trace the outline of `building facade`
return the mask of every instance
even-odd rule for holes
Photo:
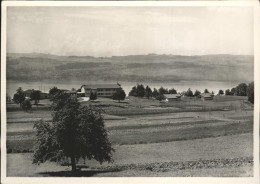
[[[91,93],[96,93],[97,95],[97,97],[112,97],[116,90],[121,88],[121,85],[117,83],[118,84],[104,84],[88,85],[82,85],[80,89],[80,92],[78,92],[79,95],[83,97],[89,97]]]

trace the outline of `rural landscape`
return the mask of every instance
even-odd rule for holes
[[[115,151],[113,155],[113,162],[100,164],[92,160],[78,160],[78,167],[82,172],[78,175],[95,176],[252,176],[253,172],[253,83],[248,84],[242,83],[229,89],[221,89],[217,92],[211,92],[209,88],[202,91],[189,89],[180,92],[173,87],[169,89],[162,87],[153,90],[148,86],[140,83],[133,87],[128,93],[118,98],[112,96],[106,97],[98,94],[93,98],[92,93],[82,95],[81,86],[75,89],[61,89],[53,86],[48,92],[44,93],[36,89],[17,89],[12,98],[7,97],[7,136],[8,168],[7,172],[9,176],[60,176],[69,175],[70,168],[69,163],[65,162],[60,166],[50,161],[40,165],[32,164],[32,158],[36,137],[35,122],[40,121],[53,122],[51,106],[56,91],[60,90],[62,93],[69,94],[70,98],[77,99],[82,106],[92,106],[101,109],[109,139]],[[24,106],[19,106],[19,98],[15,97],[19,93],[24,97],[21,102]],[[203,94],[209,94],[212,98],[204,99]],[[30,62],[37,63],[38,58],[31,58]],[[91,65],[82,61],[82,67]],[[30,99],[28,109],[26,103],[26,99]],[[18,161],[22,163],[21,168],[17,165]],[[77,94],[76,98],[70,95]],[[37,96],[37,92],[43,94]],[[19,61],[20,57],[15,59]]]
[[[6,150],[7,154],[6,169],[7,177],[254,177],[253,135],[254,119],[254,62],[252,34],[252,9],[241,7],[143,7],[10,7],[7,12],[6,93]]]

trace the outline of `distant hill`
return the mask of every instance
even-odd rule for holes
[[[47,81],[59,81],[74,80],[85,81],[89,80],[96,81],[115,81],[138,82],[165,82],[188,81],[209,81],[232,82],[248,82],[253,81],[254,60],[253,56],[235,55],[211,55],[191,56],[169,55],[159,55],[155,54],[141,55],[117,56],[107,57],[77,56],[59,56],[48,54],[41,54],[35,53],[25,54],[7,53],[7,80],[21,81],[25,82],[42,80]]]

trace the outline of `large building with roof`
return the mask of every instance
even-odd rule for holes
[[[98,84],[90,85],[92,84],[86,85],[82,85],[79,92],[78,93],[79,96],[89,97],[91,93],[96,93],[98,97],[112,97],[116,90],[121,88],[121,85],[117,83],[118,84]]]

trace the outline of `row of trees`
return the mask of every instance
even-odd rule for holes
[[[177,90],[173,88],[169,89],[162,87],[161,87],[157,90],[155,87],[152,92],[151,88],[147,85],[145,88],[143,84],[137,84],[137,86],[134,86],[129,93],[129,96],[142,97],[140,98],[147,97],[148,99],[151,97],[155,98],[156,99],[160,100],[164,99],[164,94],[177,94]],[[187,96],[192,97],[200,95],[201,93],[200,91],[196,90],[194,94],[190,88],[188,90],[184,92],[184,95]],[[205,88],[204,93],[209,93],[208,89],[206,89]]]
[[[158,100],[163,100],[164,98],[164,94],[177,94],[177,90],[176,90],[173,88],[168,90],[167,88],[162,87],[157,90],[155,87],[152,92],[151,88],[147,85],[145,88],[143,84],[137,84],[137,86],[134,86],[129,93],[129,96],[140,97],[142,98],[145,97],[149,98],[152,97]],[[229,89],[225,90],[225,94],[224,91],[220,89],[218,93],[218,95],[227,95],[244,96],[248,96],[248,100],[252,103],[254,103],[254,82],[252,82],[249,84],[241,83],[237,86],[231,89],[232,90]],[[198,90],[196,90],[193,94],[193,91],[189,88],[188,90],[183,92],[182,95],[184,95],[190,97],[196,97],[200,95],[202,93]],[[209,90],[205,88],[204,93],[209,93]],[[213,91],[210,93],[214,95],[214,92]]]
[[[40,91],[36,90],[31,92],[30,97],[30,99],[26,99],[25,94],[21,87],[19,87],[13,97],[13,101],[21,106],[20,107],[20,108],[27,112],[28,111],[32,109],[31,101],[29,100],[33,100],[36,102],[33,104],[38,105],[41,95],[40,97]]]
[[[249,101],[254,104],[254,82],[249,83],[248,85],[244,83],[240,83],[239,85],[235,87],[230,90],[230,89],[225,90],[225,95],[229,95],[242,96],[247,96]],[[223,90],[219,90],[219,94],[222,95],[224,94]]]

